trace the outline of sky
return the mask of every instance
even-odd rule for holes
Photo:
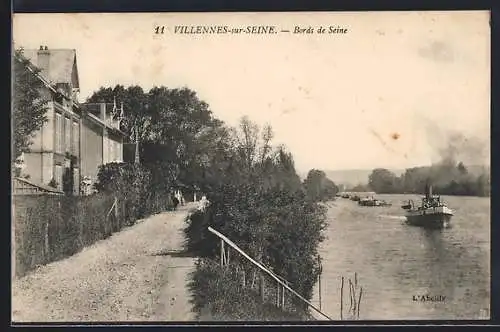
[[[260,125],[269,124],[273,127],[276,144],[285,144],[293,154],[298,171],[316,168],[325,170],[387,168],[398,169],[429,164],[440,160],[439,150],[448,145],[450,135],[460,136],[469,146],[463,150],[476,150],[471,163],[489,163],[490,127],[490,38],[489,13],[485,11],[467,12],[454,12],[260,13],[163,13],[13,14],[13,40],[16,47],[35,48],[39,47],[76,49],[82,102],[101,86],[139,85],[146,89],[156,86],[187,87],[197,92],[199,98],[207,102],[216,117],[231,125],[236,125],[242,116],[247,115]],[[175,34],[174,29],[178,26],[221,25],[232,27],[272,25],[280,32],[273,34]],[[330,26],[346,28],[345,34],[294,34],[295,27],[316,29]],[[165,34],[154,34],[155,26],[165,26]]]

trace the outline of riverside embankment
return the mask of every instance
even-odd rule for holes
[[[22,278],[14,280],[12,286],[12,322],[99,321],[184,321],[195,320],[189,303],[190,295],[186,287],[189,272],[194,268],[194,258],[178,255],[182,250],[184,221],[190,208],[195,206],[187,204],[174,212],[165,212],[152,216],[101,241],[68,258],[41,267]]]

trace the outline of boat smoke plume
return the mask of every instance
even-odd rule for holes
[[[428,131],[429,143],[434,151],[435,160],[427,170],[427,179],[437,186],[445,186],[453,181],[457,182],[472,181],[482,174],[489,178],[489,142],[477,136],[468,136],[461,132],[452,130],[446,131],[433,125],[427,127]]]
[[[489,164],[489,147],[486,141],[482,140],[478,137],[468,137],[459,132],[449,132],[445,137],[444,144],[441,144],[435,147],[439,156],[439,160],[436,164],[450,166],[455,166],[460,162],[467,166],[485,165]]]

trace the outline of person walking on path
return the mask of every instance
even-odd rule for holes
[[[178,200],[181,205],[182,206],[183,206],[185,202],[184,203],[184,198],[182,194],[181,190],[177,190],[176,195]]]
[[[205,195],[204,194],[199,202],[198,210],[203,211],[208,207],[209,203],[209,202]]]
[[[179,201],[177,197],[175,196],[177,195],[173,195],[172,198],[173,208],[174,212],[176,210],[178,205],[179,205]]]

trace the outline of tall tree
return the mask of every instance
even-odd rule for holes
[[[138,149],[141,144],[141,161],[150,165],[155,169],[153,176],[173,182],[178,186],[192,188],[199,184],[208,167],[208,159],[213,159],[210,154],[218,153],[216,147],[221,146],[220,139],[216,139],[218,134],[225,135],[224,131],[219,129],[223,127],[223,123],[214,118],[207,104],[199,99],[194,91],[187,88],[175,89],[169,89],[165,87],[154,87],[147,92],[138,86],[125,87],[118,85],[113,88],[102,88],[94,93],[87,102],[114,102],[123,103],[124,113],[124,119],[122,123],[122,130],[128,134],[128,141],[136,143],[136,159],[139,155]],[[154,182],[161,187],[169,187],[163,182]]]
[[[325,200],[334,199],[338,189],[334,182],[327,178],[325,172],[317,169],[313,169],[308,172],[308,174],[304,182],[304,186],[306,190],[307,196],[314,201],[320,201]]]
[[[219,129],[224,125],[221,121],[215,119],[207,104],[198,98],[195,92],[187,88],[175,89],[169,89],[165,87],[153,87],[148,94],[148,103],[152,121],[150,141],[169,147],[169,159],[179,165],[179,183],[183,186],[191,188],[197,185],[206,170],[207,163],[211,153],[216,153],[215,146],[220,145],[220,141],[217,137],[218,134],[225,135],[224,131]]]
[[[373,170],[369,177],[369,185],[375,192],[380,193],[397,193],[400,189],[400,179],[392,172],[386,169],[382,168],[378,168]]]
[[[48,99],[41,92],[44,87],[44,82],[38,77],[39,69],[35,68],[23,55],[23,50],[19,49],[14,51],[13,68],[13,93],[12,104],[13,138],[12,163],[24,152],[28,152],[34,136],[37,131],[41,129],[43,125],[47,120],[46,116]]]

